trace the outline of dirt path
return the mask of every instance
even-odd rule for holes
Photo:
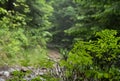
[[[55,61],[57,61],[61,59],[61,53],[60,55],[59,51],[55,50],[50,50],[52,49],[48,50],[48,54],[49,58]]]

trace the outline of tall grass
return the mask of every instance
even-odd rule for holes
[[[0,65],[8,64],[6,65],[14,65],[18,64],[16,65],[27,66],[37,66],[43,63],[40,62],[43,62],[44,59],[44,61],[47,60],[48,56],[47,58],[47,50],[46,49],[39,46],[39,45],[34,48],[30,48],[26,50],[23,50],[19,53],[12,57],[11,58],[7,57],[5,53],[1,53],[0,56],[0,62],[1,60]]]

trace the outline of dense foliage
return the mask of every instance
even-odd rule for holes
[[[62,0],[0,0],[0,60],[0,64],[15,64],[27,66],[31,65],[32,66],[39,66],[48,67],[52,65],[53,61],[49,61],[47,56],[47,52],[48,48],[52,49],[59,48],[62,56],[61,62],[57,62],[62,69],[63,74],[57,77],[51,74],[46,75],[42,77],[52,81],[56,80],[56,81],[60,80],[67,81],[86,81],[84,80],[91,81],[119,81],[120,79],[119,66],[120,68],[120,50],[119,52],[120,46],[120,42],[119,44],[120,38],[120,11],[119,12],[120,6],[120,1],[118,0]],[[17,77],[19,76],[14,76]]]
[[[45,48],[46,42],[50,39],[51,35],[50,33],[46,31],[50,25],[47,19],[44,18],[44,21],[48,23],[44,23],[46,26],[44,30],[42,26],[40,26],[36,27],[35,25],[31,25],[28,23],[31,23],[34,19],[39,17],[34,17],[32,18],[31,14],[30,16],[32,10],[31,9],[28,4],[27,1],[23,0],[12,0],[14,1],[9,0],[7,1],[0,1],[0,3],[3,7],[0,8],[0,13],[1,17],[0,24],[0,39],[1,53],[1,57],[0,57],[2,61],[7,60],[12,57],[13,58],[15,58],[15,60],[18,60],[17,58],[22,57],[19,60],[24,66],[24,63],[22,63],[27,61],[23,59],[23,58],[30,57],[34,57],[30,54],[34,53],[33,54],[35,53],[34,58],[38,58],[36,60],[40,59],[37,57],[40,56],[41,56],[41,58],[44,58],[46,53]],[[44,7],[42,11],[39,13],[42,13],[45,17],[49,17],[48,16],[47,14],[51,12],[47,11],[49,12],[44,12],[46,7],[47,6],[42,6]],[[43,3],[39,3],[39,5],[40,5],[44,4],[44,0]],[[29,59],[28,61],[31,61],[31,58],[27,58]],[[43,54],[40,55],[39,52]],[[40,19],[43,20],[42,18]],[[40,24],[42,25],[41,22]],[[35,20],[34,22],[36,22]],[[39,24],[38,22],[37,24]],[[2,62],[1,63],[2,65]]]
[[[120,37],[116,37],[117,33],[116,31],[112,30],[106,30],[96,33],[97,39],[95,40],[91,40],[87,42],[82,41],[75,43],[74,47],[70,52],[68,56],[68,57],[67,61],[63,61],[61,62],[66,68],[66,81],[82,81],[86,80],[91,81],[119,81],[120,79],[119,66],[120,68],[119,63],[120,59],[119,55],[120,51],[119,52],[120,45],[119,40],[120,42]]]

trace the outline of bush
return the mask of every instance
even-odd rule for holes
[[[61,63],[66,69],[65,70],[65,76],[63,76],[67,79],[64,81],[81,81],[85,80],[92,81],[119,81],[120,79],[120,72],[119,74],[120,68],[119,70],[120,64],[120,52],[119,47],[120,49],[120,42],[119,44],[120,38],[120,37],[116,37],[117,33],[115,30],[104,30],[100,32],[97,32],[96,35],[97,40],[91,40],[87,42],[83,41],[78,41],[80,42],[75,43],[73,49],[69,52],[67,61],[62,60]]]
[[[1,65],[5,63],[9,64],[14,63],[14,64],[17,63],[18,65],[20,61],[22,65],[27,66],[31,60],[32,63],[29,64],[35,63],[34,64],[34,65],[41,61],[41,57],[43,58],[45,57],[46,59],[46,41],[47,43],[50,39],[51,35],[49,32],[40,30],[42,28],[36,28],[32,27],[32,28],[27,25],[27,21],[26,17],[28,17],[24,14],[22,14],[16,11],[7,11],[6,9],[2,8],[0,8],[0,12],[5,16],[1,16],[0,19],[0,57]],[[26,59],[27,57],[27,61]]]

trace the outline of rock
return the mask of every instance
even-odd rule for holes
[[[4,71],[0,71],[0,76],[3,76]]]
[[[25,72],[29,70],[27,67],[21,67],[21,70],[19,71]]]
[[[10,72],[6,71],[4,71],[3,74],[5,77],[9,77],[10,76]]]
[[[0,81],[5,81],[5,79],[0,78]]]
[[[8,70],[10,73],[16,70],[13,68],[9,68],[9,70]]]

